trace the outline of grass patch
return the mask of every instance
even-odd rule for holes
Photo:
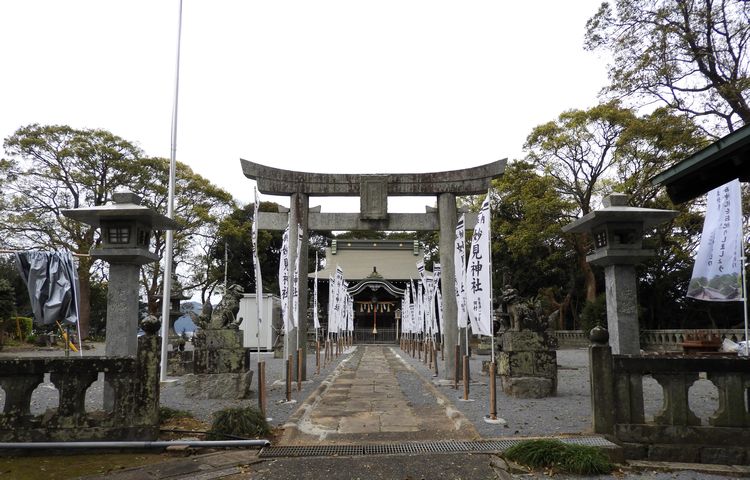
[[[68,452],[64,455],[53,455],[49,454],[12,457],[0,457],[0,478],[5,478],[17,480],[68,480],[77,479],[83,476],[100,475],[106,475],[125,468],[162,463],[170,458],[162,453],[88,453],[84,454]]]
[[[187,411],[175,409],[169,407],[163,406],[159,406],[159,414],[160,422],[163,423],[163,422],[175,419],[194,418],[193,414]]]
[[[219,440],[226,439],[228,435],[234,437],[255,438],[269,435],[271,430],[264,416],[256,408],[250,407],[238,407],[236,408],[229,408],[219,411],[214,414],[214,418],[208,438],[210,440]]]
[[[613,470],[613,466],[604,452],[600,449],[595,447],[571,444],[552,439],[539,439],[523,441],[506,450],[503,455],[507,459],[534,469],[550,468],[563,473],[583,474],[602,474],[609,473]]]

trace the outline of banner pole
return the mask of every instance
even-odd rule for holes
[[[744,324],[745,348],[744,356],[749,356],[750,346],[750,337],[748,337],[748,315],[747,292],[746,269],[745,243],[744,232],[741,231],[740,235],[741,237],[741,254],[742,276],[743,302]]]

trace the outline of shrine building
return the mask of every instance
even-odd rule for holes
[[[328,292],[329,276],[334,276],[337,265],[342,268],[348,291],[354,298],[354,343],[392,343],[397,341],[401,318],[401,301],[408,281],[419,279],[416,263],[424,258],[424,252],[418,240],[386,240],[332,239],[326,250],[326,266],[318,272],[318,285],[321,324],[325,331],[327,324]],[[310,273],[308,278],[312,280],[316,274]]]

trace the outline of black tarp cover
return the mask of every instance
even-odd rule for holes
[[[53,324],[57,321],[63,324],[72,325],[78,322],[79,302],[78,278],[72,255],[69,251],[49,252],[30,251],[16,253],[16,265],[28,288],[35,324]]]

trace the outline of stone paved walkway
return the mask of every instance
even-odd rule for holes
[[[395,348],[387,346],[360,346],[350,359],[342,364],[310,399],[304,403],[285,427],[285,433],[281,441],[282,445],[332,444],[347,443],[458,439],[465,440],[480,437],[473,426],[431,383],[425,381],[412,367],[402,360]]]

